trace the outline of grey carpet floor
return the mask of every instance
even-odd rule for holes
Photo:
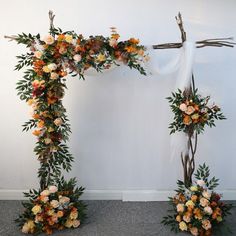
[[[110,201],[87,201],[88,208],[87,211],[88,218],[84,224],[80,228],[72,230],[66,230],[54,233],[55,236],[129,236],[173,236],[177,234],[170,232],[169,228],[160,224],[161,219],[167,212],[168,206],[168,202],[132,202]],[[0,236],[21,236],[26,235],[21,233],[13,221],[22,210],[20,201],[0,201]],[[236,209],[234,208],[232,212],[234,214],[228,219],[228,223],[234,232],[233,235],[236,235]],[[180,233],[179,236],[185,236],[188,234]],[[222,236],[226,236],[226,234],[217,234]]]

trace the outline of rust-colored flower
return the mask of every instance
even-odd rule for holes
[[[139,39],[131,38],[130,37],[129,42],[133,44],[138,44],[139,43]]]
[[[192,121],[189,115],[184,115],[183,122],[185,125],[189,125],[193,122]]]

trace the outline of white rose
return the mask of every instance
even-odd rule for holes
[[[49,64],[47,67],[50,68],[48,69],[52,71],[57,69],[57,65],[54,63]]]
[[[198,187],[196,186],[191,186],[190,189],[192,192],[198,191]]]
[[[53,186],[49,186],[49,191],[50,193],[54,193],[58,191],[58,188],[56,186],[52,185]]]
[[[202,187],[205,185],[205,181],[201,179],[199,180],[197,180],[197,185],[198,185]]]
[[[54,80],[58,79],[59,75],[55,72],[51,72],[50,77],[53,81]]]
[[[73,58],[76,62],[80,62],[82,58],[81,55],[77,54],[76,55],[75,54]]]
[[[55,40],[53,36],[52,35],[48,35],[46,36],[45,36],[43,40],[46,44],[50,45],[53,44]]]
[[[211,193],[207,191],[203,191],[202,195],[204,195],[202,196],[209,200],[211,197]]]
[[[209,215],[211,215],[213,212],[212,208],[208,206],[204,208],[204,211]]]

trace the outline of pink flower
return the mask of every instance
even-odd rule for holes
[[[73,58],[76,62],[80,62],[82,58],[81,55],[77,54],[76,55],[75,54]]]
[[[185,112],[186,114],[191,115],[195,110],[193,106],[188,106],[186,111]]]
[[[181,103],[183,104],[180,104],[179,108],[181,111],[186,112],[187,110],[187,105],[185,103]]]
[[[49,186],[49,191],[50,193],[54,193],[58,191],[58,188],[56,186],[52,185],[53,186]]]

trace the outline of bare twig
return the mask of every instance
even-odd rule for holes
[[[55,16],[53,13],[54,12],[50,10],[49,13],[50,26],[50,30],[54,29],[54,24],[53,23]]]
[[[17,36],[14,35],[10,36],[6,36],[5,34],[4,38],[9,39],[9,41],[12,41],[17,39]]]

